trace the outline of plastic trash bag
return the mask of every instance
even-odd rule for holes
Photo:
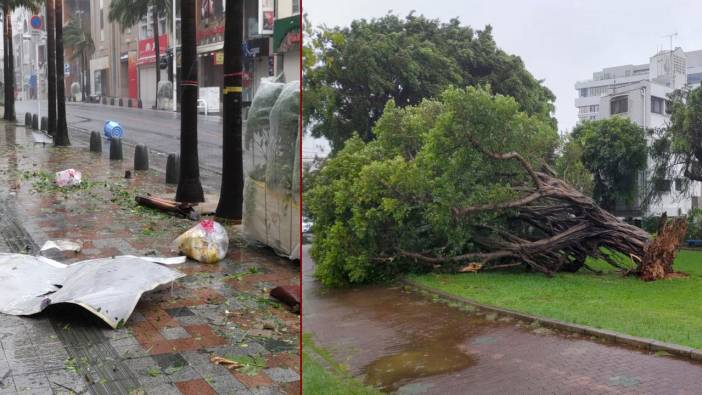
[[[55,174],[55,180],[56,184],[60,187],[79,185],[81,182],[81,176],[82,178],[81,172],[74,169],[69,169],[60,171]]]
[[[203,263],[215,263],[224,258],[228,250],[229,239],[226,230],[218,223],[212,220],[204,220],[199,223],[179,236],[174,241],[174,246],[180,252],[191,258]]]

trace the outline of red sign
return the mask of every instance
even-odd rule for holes
[[[225,29],[224,25],[218,25],[220,26],[216,26],[201,30],[197,32],[197,40],[198,42],[202,40],[203,39],[216,35],[223,35]]]
[[[155,63],[155,45],[153,38],[146,38],[148,39],[139,40],[138,44],[138,48],[137,65],[147,64],[151,64]],[[160,55],[165,55],[168,48],[168,34],[164,34],[159,37]]]

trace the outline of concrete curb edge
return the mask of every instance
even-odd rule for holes
[[[513,310],[481,303],[473,300],[455,295],[423,285],[403,277],[401,283],[417,290],[432,294],[453,302],[474,306],[480,310],[498,313],[529,322],[538,321],[542,326],[554,329],[582,334],[589,336],[593,336],[607,340],[611,342],[654,352],[663,351],[673,355],[702,363],[702,350],[680,345],[658,341],[653,339],[632,336],[613,331],[591,327],[533,315]]]

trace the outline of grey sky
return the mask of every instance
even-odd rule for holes
[[[669,48],[669,39],[662,36],[675,32],[679,33],[672,46],[680,46],[686,51],[702,49],[702,2],[690,0],[641,0],[637,1],[599,0],[576,1],[556,0],[510,1],[505,0],[479,1],[439,0],[429,1],[407,0],[357,0],[351,1],[303,0],[303,12],[308,13],[313,25],[346,26],[354,19],[380,17],[390,10],[403,17],[412,11],[445,21],[457,16],[463,24],[480,30],[487,24],[492,25],[496,42],[503,50],[521,57],[529,70],[537,79],[545,79],[545,83],[556,95],[556,114],[560,130],[572,129],[577,119],[574,103],[576,92],[573,86],[576,81],[590,79],[593,72],[609,66],[645,63],[660,48]]]

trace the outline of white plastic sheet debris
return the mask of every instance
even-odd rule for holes
[[[56,184],[60,187],[79,185],[81,182],[81,178],[82,176],[80,171],[73,169],[67,169],[62,171],[56,172],[55,176],[55,180]]]
[[[204,220],[199,223],[179,236],[174,241],[174,246],[180,252],[191,258],[203,263],[216,263],[225,257],[228,249],[229,238],[225,229],[217,222],[210,220]]]
[[[47,240],[42,246],[40,250],[41,252],[53,249],[56,249],[60,251],[70,251],[79,252],[83,246],[79,243],[67,240]]]
[[[161,258],[126,256],[121,256],[88,260],[66,265],[47,258],[21,254],[0,253],[0,312],[15,315],[29,315],[39,313],[50,305],[60,303],[70,303],[79,305],[96,315],[114,329],[127,321],[143,293],[184,276],[184,274],[152,261]]]

